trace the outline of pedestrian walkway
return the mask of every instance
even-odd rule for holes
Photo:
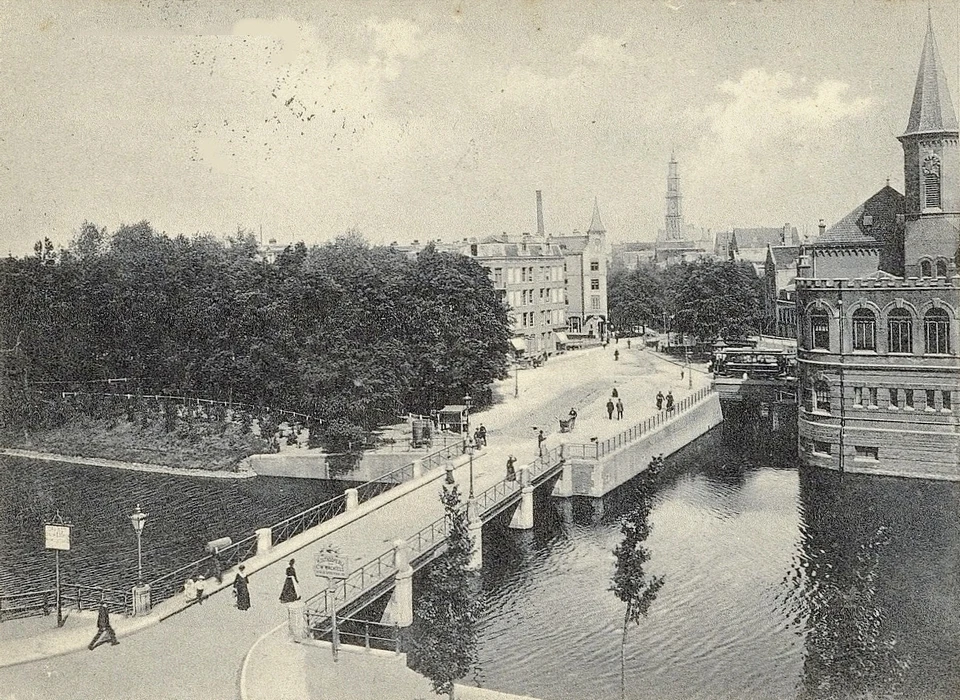
[[[55,618],[48,618],[52,630],[27,638],[3,631],[17,621],[0,624],[0,664],[11,663],[28,651],[46,658],[0,669],[0,689],[16,698],[172,698],[236,698],[238,691],[239,671],[248,651],[263,634],[286,621],[287,609],[278,601],[288,557],[295,557],[304,598],[320,592],[322,583],[310,573],[314,554],[326,545],[337,545],[355,566],[391,549],[393,540],[411,535],[419,526],[440,516],[439,483],[403,496],[403,508],[375,507],[360,522],[339,528],[315,542],[306,534],[279,545],[271,563],[248,561],[252,606],[247,612],[235,609],[229,589],[234,573],[227,571],[223,585],[201,606],[180,600],[144,618],[114,617],[114,626],[122,643],[115,648],[107,645],[92,652],[85,650],[96,629],[94,617],[88,626],[69,623],[64,629],[55,629]],[[499,382],[494,389],[499,401],[492,409],[471,416],[471,425],[486,425],[489,445],[473,458],[474,489],[477,493],[503,479],[507,455],[514,454],[520,467],[537,456],[537,431],[544,429],[548,447],[555,447],[560,439],[576,442],[608,437],[655,413],[655,392],[672,390],[678,400],[709,382],[702,373],[696,373],[690,390],[687,376],[681,379],[678,368],[646,350],[625,348],[623,343],[553,358],[542,367]],[[626,407],[623,421],[609,420],[603,407],[615,385]],[[575,432],[560,435],[558,417],[565,417],[572,406],[579,412]],[[267,700],[288,697],[271,683],[256,696]],[[465,496],[469,489],[468,466],[458,468],[457,479]],[[620,347],[620,361],[613,360],[613,350]],[[520,389],[514,398],[514,381]]]

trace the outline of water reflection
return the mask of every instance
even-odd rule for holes
[[[202,556],[205,542],[226,536],[237,539],[343,491],[341,484],[302,479],[260,478],[237,480],[214,480],[49,463],[0,456],[0,592],[9,593],[52,587],[54,577],[53,554],[44,550],[43,523],[58,511],[72,525],[71,550],[60,557],[64,580],[82,584],[125,588],[136,581],[136,537],[128,517],[138,502],[149,515],[143,535],[144,576],[149,580]]]
[[[835,474],[820,470],[799,470],[794,457],[761,457],[711,434],[668,462],[651,509],[650,569],[666,579],[644,624],[631,630],[625,650],[629,698],[739,698],[956,697],[960,682],[960,484]],[[608,592],[620,519],[630,502],[631,485],[602,499],[539,500],[533,534],[509,530],[507,515],[484,528],[484,575],[485,607],[477,681],[493,689],[548,698],[592,698],[610,700],[619,697],[619,648],[624,608]]]

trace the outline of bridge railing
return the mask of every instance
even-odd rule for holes
[[[337,634],[336,644],[346,643],[355,646],[362,646],[368,650],[372,648],[400,653],[402,636],[398,625],[381,623],[356,618],[346,617],[342,618],[338,617],[337,624]],[[306,611],[307,625],[315,639],[333,642],[333,631],[329,616],[318,615],[310,611]]]
[[[108,609],[115,613],[122,614],[132,612],[132,595],[129,591],[67,583],[62,583],[60,596],[62,609],[94,609],[99,607],[101,600],[107,603]],[[56,610],[56,589],[46,589],[17,594],[0,595],[0,622],[8,620],[39,615],[48,615]]]
[[[461,439],[454,443],[424,457],[422,463],[424,471],[430,471],[465,453],[465,440]]]
[[[589,459],[597,459],[615,451],[647,434],[682,413],[690,409],[707,397],[713,390],[708,387],[704,387],[676,403],[671,410],[663,410],[626,430],[608,439],[587,444],[566,444],[565,449],[565,455],[572,458]]]

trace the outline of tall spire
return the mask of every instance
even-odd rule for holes
[[[605,233],[605,229],[602,223],[598,205],[598,198],[595,197],[595,204],[591,223],[586,233]]]
[[[932,25],[932,18],[928,8],[928,21],[916,86],[907,127],[903,137],[921,133],[958,132],[958,122],[939,55]]]

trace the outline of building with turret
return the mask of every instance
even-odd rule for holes
[[[566,285],[566,308],[568,327],[571,334],[586,335],[600,338],[606,333],[607,315],[607,264],[606,231],[601,219],[598,203],[596,199],[591,221],[585,235],[575,230],[571,235],[550,236],[549,240],[559,246],[565,260],[564,269]]]
[[[960,304],[960,278],[957,273],[960,245],[960,160],[958,122],[937,48],[932,22],[929,17],[918,76],[906,128],[899,138],[904,150],[904,195],[887,185],[822,234],[813,246],[801,246],[796,281],[800,405],[798,425],[799,450],[803,463],[847,471],[960,480],[960,419],[957,404],[960,394],[960,347],[957,315]]]

